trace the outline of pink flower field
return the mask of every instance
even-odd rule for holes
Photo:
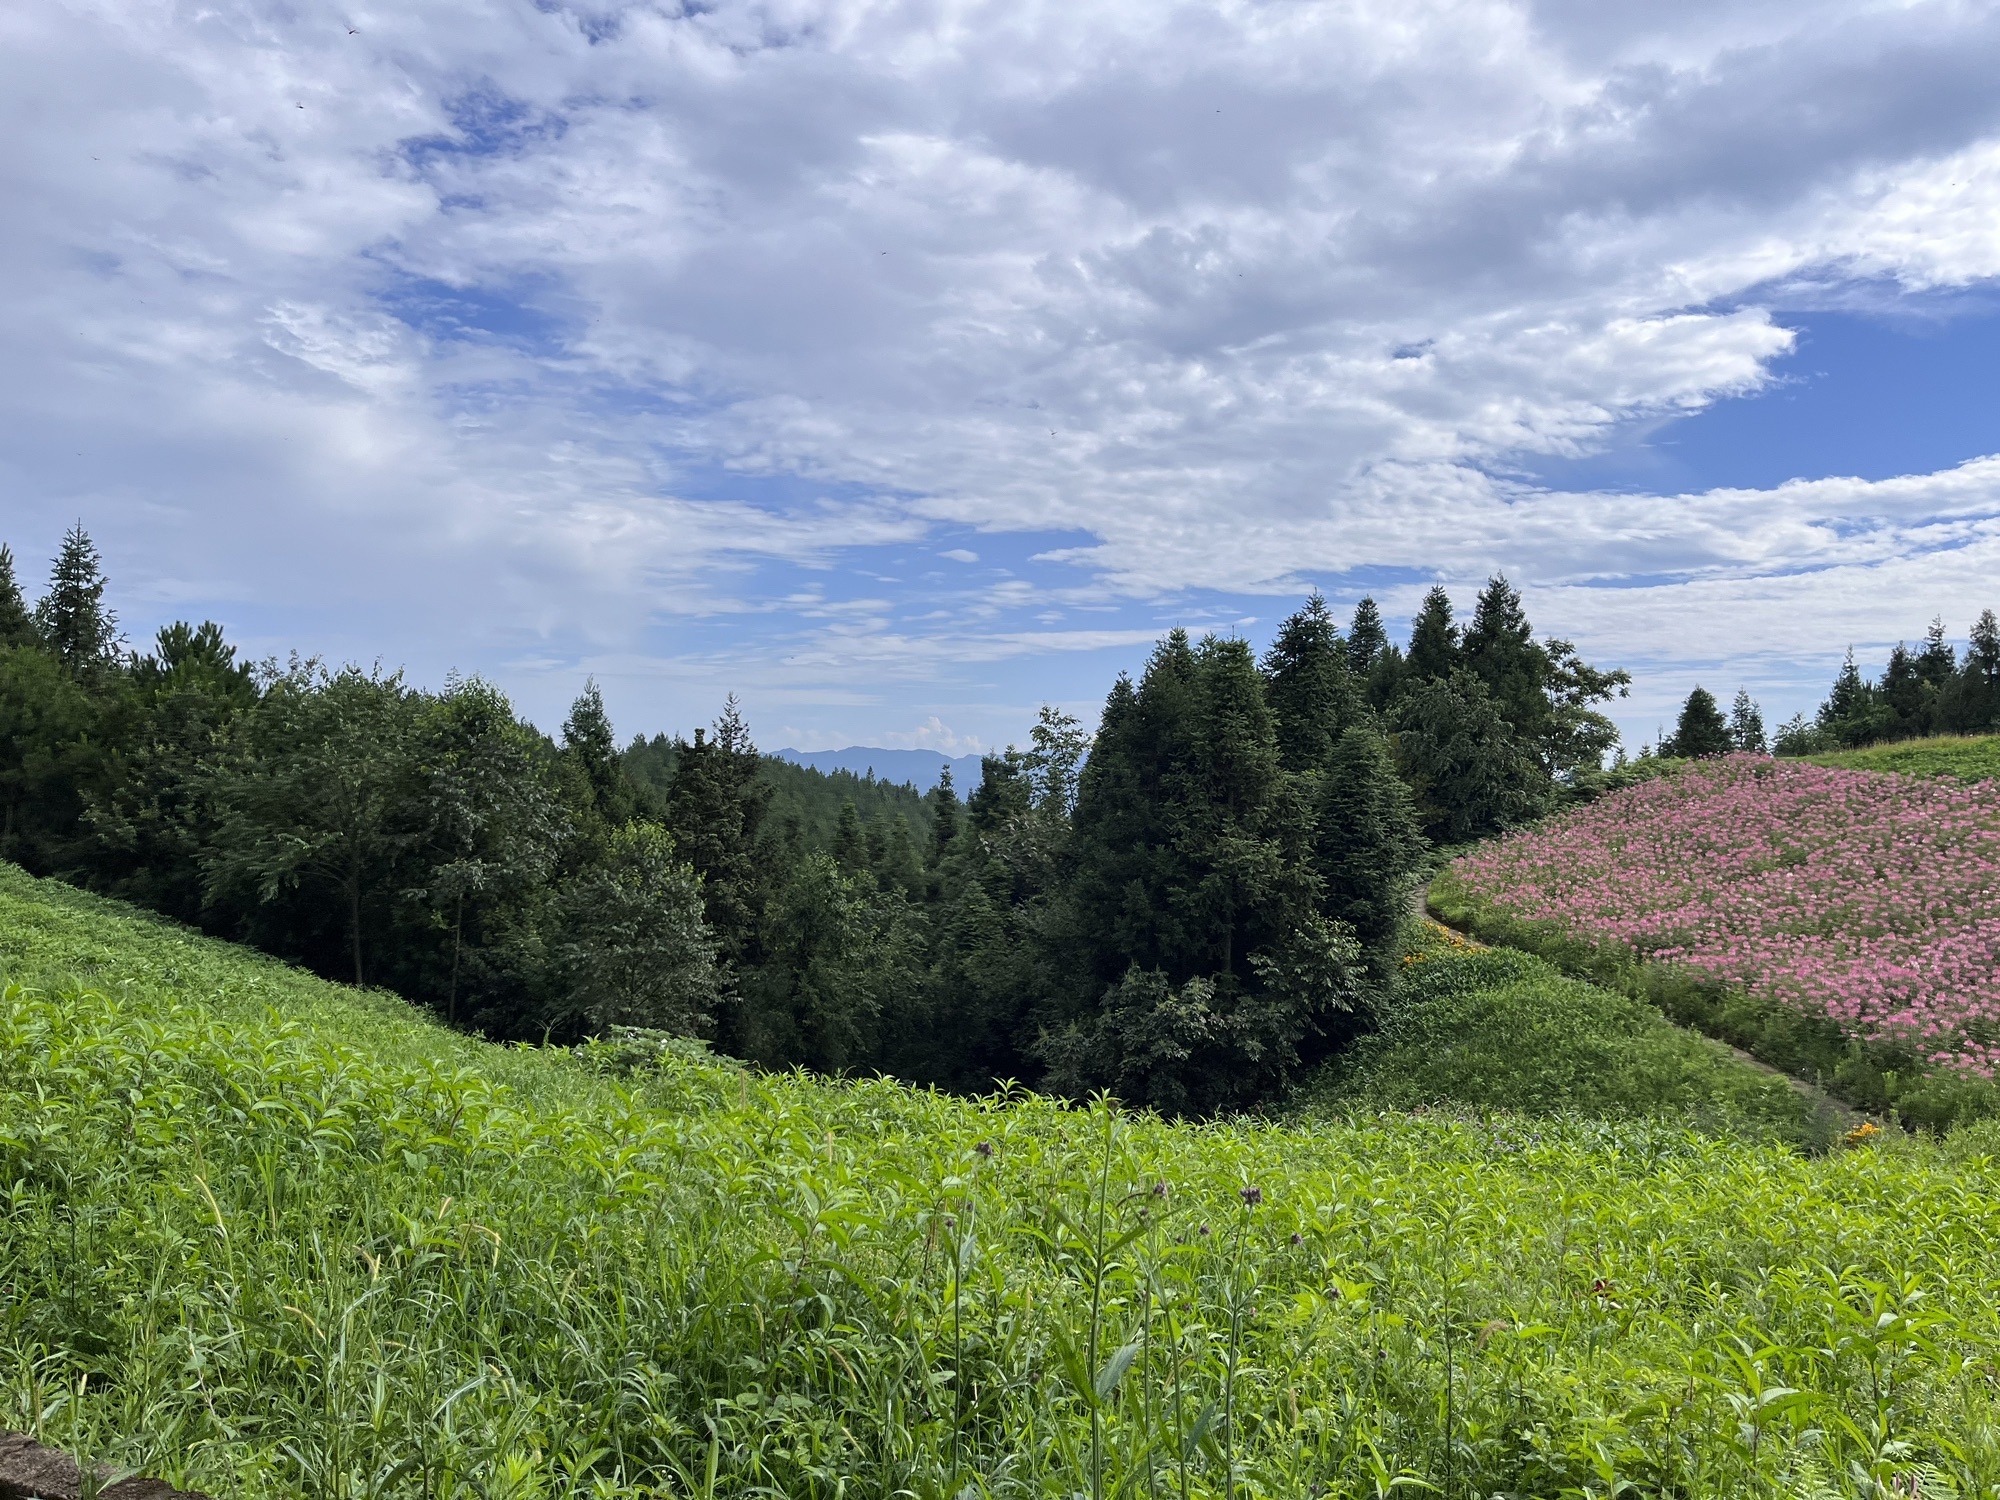
[[[1469,890],[1508,916],[1552,922],[1576,938],[1623,945],[1641,957],[1683,967],[1832,1019],[1852,1036],[1908,1043],[1930,1062],[1993,1077],[2000,1054],[2000,783],[1953,783],[1737,755],[1632,788],[1476,851],[1453,866]]]

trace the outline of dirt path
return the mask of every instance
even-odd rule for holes
[[[1692,1028],[1680,1027],[1708,1045],[1728,1054],[1743,1064],[1769,1076],[1781,1079],[1810,1106],[1816,1123],[1832,1135],[1845,1134],[1865,1123],[1882,1124],[1874,1116],[1832,1096],[1818,1085],[1785,1072],[1757,1058],[1748,1052]],[[1484,948],[1490,946],[1446,922],[1430,909],[1428,900],[1429,886],[1427,882],[1413,890],[1411,906],[1414,916],[1449,928],[1475,947]]]

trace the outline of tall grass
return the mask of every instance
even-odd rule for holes
[[[1016,1094],[968,1102],[888,1084],[754,1076],[685,1048],[606,1045],[580,1056],[486,1047],[432,1027],[384,997],[357,995],[14,874],[0,880],[0,1376],[0,1423],[224,1496],[1095,1496],[1516,1495],[1986,1494],[2000,1483],[1991,1361],[2000,1307],[1984,1273],[2000,1243],[2000,1171],[1977,1132],[1814,1158],[1641,1121],[1371,1116],[1301,1126],[1244,1120],[1193,1128]]]

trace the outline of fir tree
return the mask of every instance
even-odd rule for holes
[[[1325,890],[1325,913],[1354,930],[1378,983],[1385,980],[1393,965],[1395,946],[1407,909],[1409,883],[1426,847],[1415,809],[1383,737],[1370,727],[1356,725],[1345,730],[1328,757],[1318,795],[1314,859]]]
[[[26,605],[17,578],[15,561],[10,548],[0,543],[0,648],[35,644],[39,640],[33,618]]]
[[[1733,748],[1740,753],[1765,754],[1768,749],[1764,724],[1759,706],[1752,700],[1746,689],[1739,689],[1733,703],[1728,726],[1729,737]]]
[[[1546,739],[1550,712],[1548,690],[1551,664],[1547,652],[1535,642],[1519,595],[1502,574],[1495,574],[1481,592],[1460,646],[1460,660],[1485,684],[1509,724],[1522,739],[1538,746]]]
[[[1460,657],[1457,627],[1453,624],[1453,607],[1448,593],[1441,584],[1431,587],[1414,621],[1411,640],[1405,663],[1409,676],[1418,679],[1443,680],[1449,678]]]
[[[615,737],[598,688],[593,677],[574,701],[562,728],[564,755],[580,776],[591,807],[610,827],[621,825],[630,815],[632,800],[619,758]]]
[[[1357,679],[1366,679],[1374,669],[1378,660],[1389,647],[1388,637],[1376,602],[1370,597],[1364,597],[1356,606],[1346,641],[1348,662],[1352,675]]]
[[[756,947],[769,896],[767,871],[759,857],[759,843],[774,793],[761,774],[762,762],[733,693],[708,735],[697,729],[692,743],[677,744],[674,773],[663,798],[662,815],[681,855],[701,878],[705,921],[719,944],[726,973],[735,974],[756,961]]]
[[[939,784],[925,795],[932,812],[932,836],[926,863],[934,870],[939,869],[950,856],[959,833],[964,811],[955,791],[950,765],[941,768]]]
[[[853,875],[867,872],[871,863],[867,837],[854,802],[848,798],[841,805],[831,852],[834,861],[845,874]]]
[[[1348,665],[1348,658],[1324,599],[1315,592],[1303,608],[1284,621],[1262,664],[1270,707],[1276,720],[1280,760],[1285,769],[1296,772],[1322,767],[1341,733],[1361,716],[1361,698]]]
[[[1713,695],[1698,685],[1690,693],[1681,710],[1675,732],[1660,748],[1663,755],[1692,759],[1725,755],[1735,748],[1729,724],[1724,718]]]
[[[103,604],[106,582],[94,544],[79,523],[68,531],[53,567],[49,591],[37,605],[34,624],[42,640],[71,674],[82,676],[102,668],[113,659],[119,643],[116,618]]]
[[[1881,722],[1874,727],[1870,737],[1898,739],[1917,737],[1927,732],[1934,694],[1920,672],[1918,657],[1899,641],[1892,652],[1876,692],[1877,705],[1881,713]]]
[[[1512,732],[1482,681],[1461,669],[1448,679],[1418,679],[1409,685],[1391,717],[1398,759],[1408,779],[1429,837],[1443,843],[1460,843],[1521,824],[1542,813],[1553,790],[1548,776],[1530,749]]]

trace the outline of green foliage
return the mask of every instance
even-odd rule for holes
[[[1512,1111],[1537,1116],[1579,1114],[1608,1119],[1650,1118],[1687,1124],[1712,1134],[1823,1147],[1838,1133],[1832,1113],[1816,1110],[1784,1080],[1740,1061],[1716,1044],[1671,1024],[1654,1006],[1564,976],[1547,962],[1515,949],[1480,949],[1444,927],[1425,922],[1402,955],[1398,984],[1380,1030],[1364,1039],[1308,1094],[1315,1108],[1455,1108]]]
[[[630,823],[612,833],[605,856],[562,884],[558,898],[564,919],[564,938],[556,959],[568,983],[570,1002],[583,1012],[593,1032],[615,1027],[640,1027],[690,1036],[708,1030],[717,994],[715,944],[703,920],[700,877],[677,855],[671,838],[657,825]]]
[[[1681,710],[1674,734],[1661,744],[1659,752],[1664,758],[1699,759],[1729,754],[1737,748],[1729,723],[1723,716],[1713,695],[1698,685],[1690,693]]]
[[[10,1294],[0,1326],[0,1424],[221,1496],[871,1496],[1440,1496],[1981,1495],[2000,1483],[1989,1354],[2000,1327],[1987,1270],[2000,1246],[1998,1135],[1975,1130],[1942,1146],[1894,1140],[1816,1158],[1639,1120],[1374,1115],[1185,1127],[1022,1094],[968,1102],[896,1085],[756,1077],[686,1047],[626,1036],[577,1054],[483,1045],[426,1023],[390,997],[349,992],[68,890],[0,872],[1,1257]],[[1450,984],[1421,1004],[1460,1005]]]
[[[17,575],[15,558],[9,546],[0,542],[0,648],[40,644],[33,618],[26,605]]]
[[[227,761],[213,775],[216,827],[202,856],[210,897],[255,908],[295,889],[336,903],[346,927],[354,984],[365,984],[366,929],[391,891],[399,856],[415,841],[417,831],[402,819],[402,791],[413,769],[409,750],[417,703],[398,675],[384,676],[350,667],[331,674],[312,662],[297,662],[271,685],[248,724],[243,759]]]
[[[1313,859],[1323,887],[1326,914],[1352,930],[1373,968],[1378,984],[1384,981],[1400,939],[1407,902],[1406,891],[1428,848],[1412,802],[1384,738],[1372,728],[1357,725],[1347,728],[1330,748],[1317,783]]]
[[[1443,843],[1463,843],[1531,820],[1545,810],[1553,789],[1546,775],[1505,721],[1482,681],[1461,670],[1449,677],[1420,680],[1407,687],[1390,718],[1398,758],[1430,838]]]
[[[1769,749],[1761,710],[1745,689],[1739,689],[1733,702],[1728,724],[1728,732],[1732,748],[1739,753],[1764,754]]]
[[[1348,661],[1348,654],[1323,598],[1315,592],[1303,608],[1283,622],[1263,662],[1269,704],[1276,723],[1280,762],[1288,771],[1314,771],[1325,764],[1343,730],[1360,720],[1365,708]]]
[[[49,590],[36,606],[34,622],[38,639],[72,675],[85,676],[101,670],[113,661],[119,645],[116,616],[104,606],[103,595],[107,585],[95,546],[79,522],[67,532],[52,570]]]
[[[1460,664],[1460,648],[1452,603],[1446,590],[1440,583],[1429,590],[1413,623],[1411,641],[1406,657],[1406,666],[1410,677],[1419,681],[1448,679]]]

